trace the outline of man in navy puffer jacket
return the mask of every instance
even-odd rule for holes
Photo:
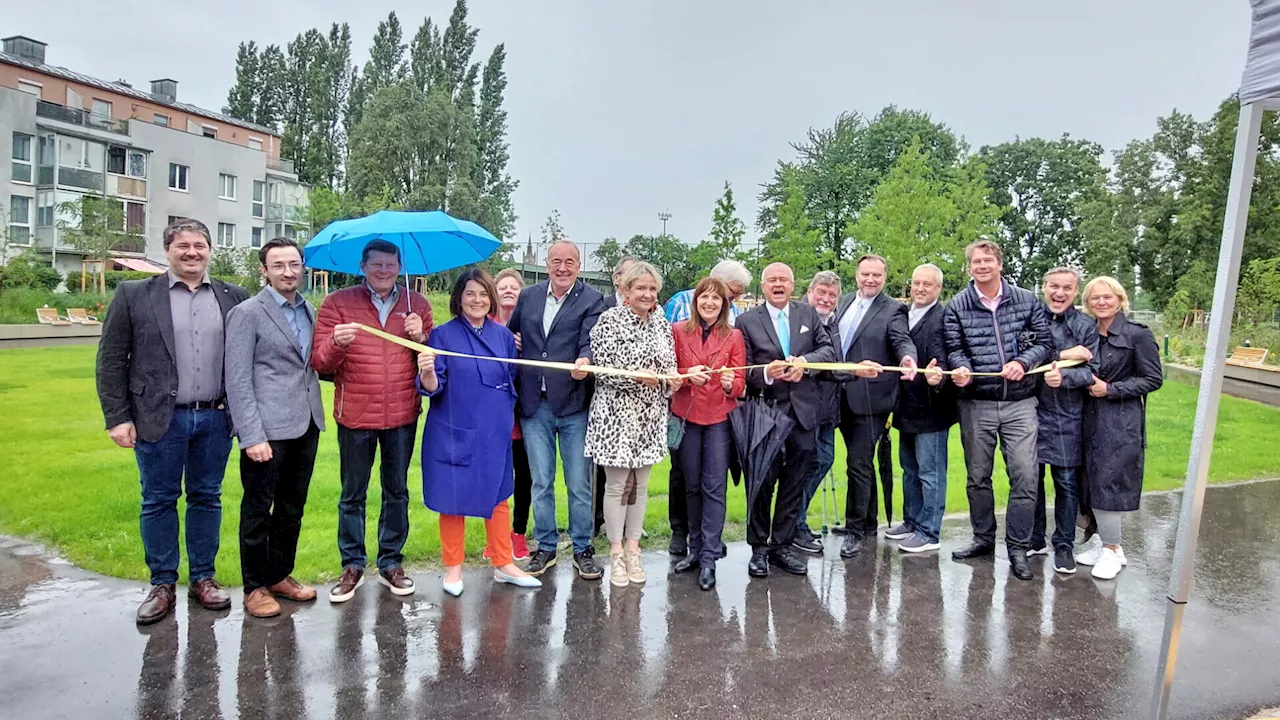
[[[999,246],[990,240],[979,240],[966,247],[966,257],[972,282],[950,302],[943,317],[944,333],[950,367],[958,372],[952,379],[959,390],[961,437],[967,473],[967,493],[974,536],[972,545],[952,552],[955,559],[964,560],[994,553],[996,525],[992,475],[997,439],[1003,448],[1010,485],[1006,522],[1006,543],[1013,576],[1027,581],[1033,577],[1026,557],[1031,538],[1038,476],[1036,463],[1037,421],[1037,379],[1026,372],[1047,362],[1053,350],[1047,311],[1031,291],[1013,285],[1002,278],[1003,254]],[[973,377],[970,373],[999,373],[999,377]]]

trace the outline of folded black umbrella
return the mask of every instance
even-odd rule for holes
[[[736,455],[745,479],[748,508],[752,507],[772,464],[785,444],[786,439],[796,423],[788,414],[761,398],[757,397],[743,402],[731,412],[730,419]]]
[[[888,426],[887,424],[884,434],[877,445],[877,458],[885,512],[888,526],[892,526],[893,476],[892,457],[893,459],[892,443]]]

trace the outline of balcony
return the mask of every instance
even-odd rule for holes
[[[98,116],[81,109],[72,108],[41,100],[37,102],[36,115],[40,117],[68,124],[127,136],[129,132],[127,120],[114,120]]]
[[[267,156],[266,163],[268,169],[278,171],[292,175],[296,174],[294,163],[292,160],[275,157],[271,156]]]
[[[292,224],[306,224],[308,221],[305,211],[305,207],[291,204],[268,203],[266,207],[266,220],[273,222],[284,222]]]

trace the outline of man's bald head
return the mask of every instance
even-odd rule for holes
[[[784,308],[789,301],[794,289],[794,274],[791,268],[784,263],[776,262],[766,266],[761,276],[762,291],[767,301],[776,308]]]

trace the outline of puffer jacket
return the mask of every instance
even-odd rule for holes
[[[994,313],[982,305],[973,282],[951,300],[944,313],[944,334],[949,364],[952,369],[966,367],[975,372],[1000,372],[1007,362],[1016,360],[1029,370],[1045,363],[1053,352],[1047,310],[1034,294],[1002,279],[1003,296]],[[1029,375],[1018,382],[1010,382],[1000,377],[975,377],[966,387],[958,389],[960,399],[1015,401],[1035,397],[1038,387],[1038,377]]]
[[[377,309],[373,305],[367,284],[332,292],[324,301],[318,313],[313,342],[312,363],[319,375],[332,377],[335,387],[332,415],[338,424],[349,429],[389,429],[415,423],[422,408],[422,401],[415,384],[417,372],[416,355],[413,351],[365,332],[357,333],[355,340],[345,348],[337,346],[332,340],[334,327],[339,324],[357,322],[376,328],[380,326]],[[424,296],[400,286],[398,299],[382,330],[406,338],[404,323],[411,299],[413,312],[423,318],[424,331],[429,334],[433,325],[430,305]]]
[[[1087,391],[1098,368],[1098,348],[1099,338],[1096,321],[1070,306],[1064,313],[1057,315],[1050,312],[1050,324],[1053,347],[1049,362],[1057,359],[1060,352],[1078,345],[1086,347],[1094,357],[1093,361],[1073,367],[1061,369],[1062,382],[1059,388],[1050,387],[1043,381],[1043,375],[1039,375],[1037,461],[1042,464],[1061,466],[1078,466],[1082,464],[1082,434],[1083,412]]]

